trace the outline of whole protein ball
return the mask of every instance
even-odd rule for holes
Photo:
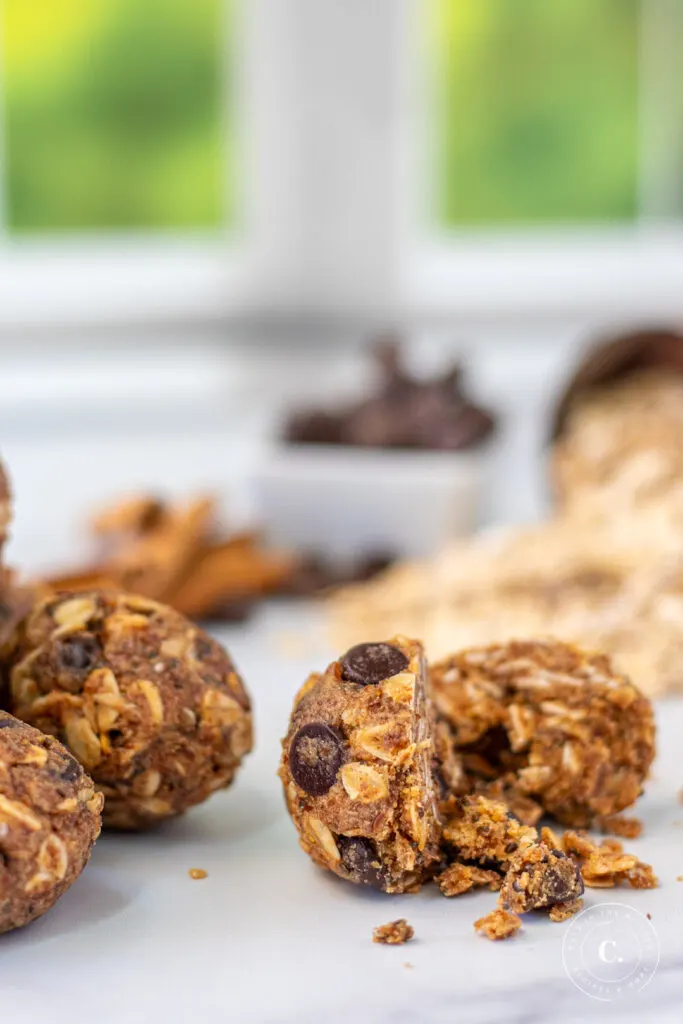
[[[317,864],[348,880],[389,892],[415,891],[433,872],[440,859],[440,828],[437,809],[438,786],[431,729],[431,711],[422,646],[416,641],[398,636],[388,642],[359,644],[320,674],[311,675],[297,696],[283,748],[280,772],[287,804],[304,850]]]
[[[243,756],[252,749],[252,724],[249,697],[225,649],[180,614],[152,600],[122,593],[88,592],[53,595],[43,599],[22,624],[15,639],[9,675],[10,710],[20,718],[61,739],[93,777],[98,790],[105,795],[104,826],[128,829],[140,829],[181,813],[231,783]]]
[[[100,831],[103,799],[82,767],[58,741],[0,711],[0,933],[23,926],[48,911],[77,878],[87,863],[94,843]]]
[[[553,640],[517,641],[462,651],[431,667],[432,695],[440,721],[436,732],[437,744],[446,746],[448,755],[460,761],[459,789],[463,792],[480,791],[503,799],[520,819],[532,825],[545,811],[567,826],[586,828],[632,805],[640,794],[655,754],[655,727],[651,702],[625,677],[615,672],[608,657]]]

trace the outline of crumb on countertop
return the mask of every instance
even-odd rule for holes
[[[582,910],[584,905],[584,900],[580,898],[568,901],[563,903],[559,903],[550,908],[549,913],[550,920],[554,922],[563,922]]]
[[[502,940],[514,936],[520,929],[522,923],[520,917],[501,908],[494,910],[487,915],[474,922],[475,930],[490,940]]]
[[[496,891],[500,889],[502,882],[502,875],[498,871],[483,869],[477,866],[462,864],[455,862],[447,867],[441,874],[436,877],[436,881],[443,895],[449,897],[460,895],[474,888],[488,886],[491,891]]]
[[[643,831],[643,823],[638,818],[616,814],[607,816],[601,819],[600,823],[602,830],[606,833],[629,839],[635,839],[641,836]]]
[[[622,844],[615,839],[606,839],[597,844],[583,831],[567,830],[562,837],[563,851],[576,860],[580,866],[585,885],[591,888],[609,888],[625,883],[636,889],[649,889],[659,887],[658,879],[650,865],[640,861],[636,856],[624,852]]]
[[[399,919],[377,927],[373,931],[373,942],[384,944],[403,944],[411,939],[414,934],[414,930],[405,919]]]
[[[206,870],[199,868],[192,868],[188,870],[189,877],[196,880],[200,879],[204,879],[209,876]]]

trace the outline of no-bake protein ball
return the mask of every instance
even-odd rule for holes
[[[441,722],[437,737],[460,762],[462,791],[479,790],[501,796],[519,817],[532,824],[544,811],[571,827],[586,827],[631,806],[640,794],[655,753],[655,729],[651,704],[627,678],[614,672],[609,658],[555,640],[515,642],[465,650],[431,667],[432,696]]]
[[[90,773],[105,798],[104,825],[135,830],[181,813],[231,783],[242,757],[252,748],[252,727],[249,697],[228,655],[219,644],[177,612],[151,600],[120,593],[92,592],[54,595],[41,601],[21,627],[14,645],[9,676],[10,710],[18,717],[61,739]]]
[[[386,643],[364,643],[352,648],[322,674],[313,674],[298,693],[283,747],[280,775],[284,786],[287,805],[299,835],[300,844],[316,863],[351,881],[389,892],[413,891],[431,874],[439,860],[440,827],[437,816],[430,706],[422,646],[416,641],[398,636]]]
[[[81,766],[58,741],[0,711],[0,933],[22,926],[45,913],[72,884],[86,865],[101,825],[102,795],[96,793],[92,782]]]

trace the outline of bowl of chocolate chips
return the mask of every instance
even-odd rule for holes
[[[260,519],[274,541],[304,551],[323,551],[329,559],[348,562],[380,552],[387,557],[427,557],[452,538],[469,532],[475,527],[488,463],[488,448],[496,426],[494,416],[469,397],[459,362],[426,379],[413,374],[405,367],[397,340],[383,337],[371,347],[376,379],[364,394],[341,404],[292,410],[282,423],[279,437],[252,478]]]

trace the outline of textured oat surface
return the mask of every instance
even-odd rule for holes
[[[519,641],[466,650],[431,667],[434,705],[446,728],[437,730],[437,743],[449,745],[461,765],[461,776],[450,781],[466,792],[478,788],[504,799],[516,814],[533,824],[544,810],[565,824],[582,827],[629,807],[640,794],[655,752],[655,731],[651,703],[624,677],[614,671],[608,658],[555,641]]]
[[[414,937],[414,930],[410,924],[404,919],[398,919],[383,925],[379,926],[373,929],[373,942],[392,945],[397,944],[404,944]]]
[[[96,793],[92,781],[65,748],[53,738],[42,734],[4,712],[0,712],[0,933],[22,926],[46,912],[77,878],[88,861],[93,844],[100,830],[102,797]]]
[[[283,747],[280,775],[284,786],[287,805],[299,834],[301,846],[317,863],[346,879],[392,892],[417,889],[437,863],[440,856],[429,701],[426,692],[426,667],[420,643],[398,636],[384,644],[360,645],[379,653],[368,670],[368,657],[358,656],[359,647],[331,664],[322,675],[312,675],[298,694]]]
[[[512,937],[521,929],[522,923],[518,916],[501,908],[496,908],[487,915],[475,921],[474,926],[478,933],[491,940],[502,940]]]
[[[561,850],[554,850],[541,843],[513,855],[500,892],[500,903],[503,908],[519,915],[533,910],[550,909],[558,905],[576,904],[584,893],[584,883],[579,866],[568,854]]]
[[[548,910],[561,904],[575,903],[583,894],[584,886],[579,864],[557,844],[548,842],[532,827],[521,824],[503,803],[479,795],[443,800],[442,805],[444,859],[449,865],[436,880],[444,896],[457,896],[475,887],[487,886],[492,890],[500,890],[499,908],[521,915],[534,910]]]
[[[680,445],[680,437],[683,426],[683,376],[660,367],[640,370],[602,387],[586,392],[575,399],[560,436],[554,443],[551,460],[551,473],[557,498],[564,506],[579,507],[582,511],[588,506],[595,511],[614,519],[615,510],[661,501],[678,504],[680,515],[683,477],[683,451]]]
[[[240,678],[223,647],[181,615],[153,601],[129,595],[94,592],[52,596],[43,600],[22,625],[16,638],[9,677],[10,710],[20,718],[61,739],[88,770],[105,797],[104,824],[112,827],[139,828],[180,813],[207,798],[211,793],[230,784],[242,757],[252,748],[250,703]]]
[[[624,884],[636,889],[653,889],[658,887],[659,881],[651,865],[640,861],[636,855],[625,852],[621,843],[617,839],[608,838],[598,842],[583,831],[568,830],[559,838],[550,829],[542,829],[544,841],[555,850],[562,851],[574,859],[579,867],[586,886],[590,888],[611,888]]]

